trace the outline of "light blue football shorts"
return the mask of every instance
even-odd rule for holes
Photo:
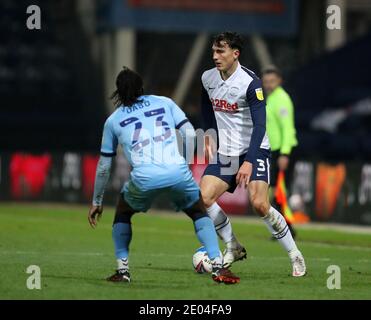
[[[200,191],[199,187],[192,177],[188,179],[168,187],[142,191],[131,180],[125,183],[121,194],[126,202],[127,202],[133,210],[140,212],[146,212],[151,206],[153,200],[161,194],[165,193],[170,201],[172,202],[175,207],[176,211],[187,209],[197,202],[200,197]]]

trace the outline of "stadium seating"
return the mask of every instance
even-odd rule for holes
[[[296,70],[287,82],[287,89],[291,93],[295,106],[295,118],[300,145],[299,146],[299,155],[312,157],[319,153],[327,160],[369,160],[371,155],[371,146],[365,137],[370,137],[369,127],[370,117],[365,113],[355,111],[354,106],[370,98],[370,78],[368,74],[370,63],[369,57],[371,53],[371,32],[353,41],[339,49],[316,58]],[[339,123],[331,134],[315,130],[312,126],[313,117],[320,117],[324,110],[339,110],[344,113],[344,119]],[[346,66],[346,71],[342,66]]]
[[[0,84],[1,106],[0,129],[0,146],[2,150],[17,150],[34,149],[53,150],[61,148],[77,149],[81,150],[90,146],[96,147],[95,143],[99,140],[100,131],[88,124],[81,131],[81,125],[86,117],[87,107],[82,104],[83,97],[76,76],[77,72],[58,27],[61,24],[73,23],[73,12],[68,12],[65,16],[71,17],[71,21],[61,20],[55,13],[54,7],[56,3],[43,0],[36,0],[31,3],[37,5],[41,8],[41,30],[28,30],[26,26],[27,15],[26,11],[29,1],[1,0],[0,5],[0,68]]]

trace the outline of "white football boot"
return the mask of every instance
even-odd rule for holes
[[[305,263],[304,258],[300,251],[297,250],[292,253],[289,254],[292,266],[292,276],[295,277],[301,277],[306,275],[306,267]]]
[[[226,268],[230,268],[233,263],[241,260],[246,259],[247,255],[246,250],[244,247],[239,244],[237,244],[233,246],[227,246],[223,253],[223,267]]]

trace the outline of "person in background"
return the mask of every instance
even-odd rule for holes
[[[275,65],[271,65],[262,70],[262,82],[264,91],[266,95],[266,108],[267,122],[266,126],[271,148],[271,185],[273,193],[273,203],[277,208],[279,206],[274,196],[277,185],[279,171],[284,173],[285,188],[289,189],[294,164],[295,150],[298,143],[297,141],[294,117],[294,106],[288,93],[282,88],[282,73]],[[289,218],[285,217],[293,237],[296,238],[296,233]]]

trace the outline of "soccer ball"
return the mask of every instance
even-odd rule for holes
[[[193,257],[193,264],[194,270],[198,273],[211,273],[212,271],[212,265],[210,260],[207,254],[206,250],[204,246],[198,248],[194,254]]]

